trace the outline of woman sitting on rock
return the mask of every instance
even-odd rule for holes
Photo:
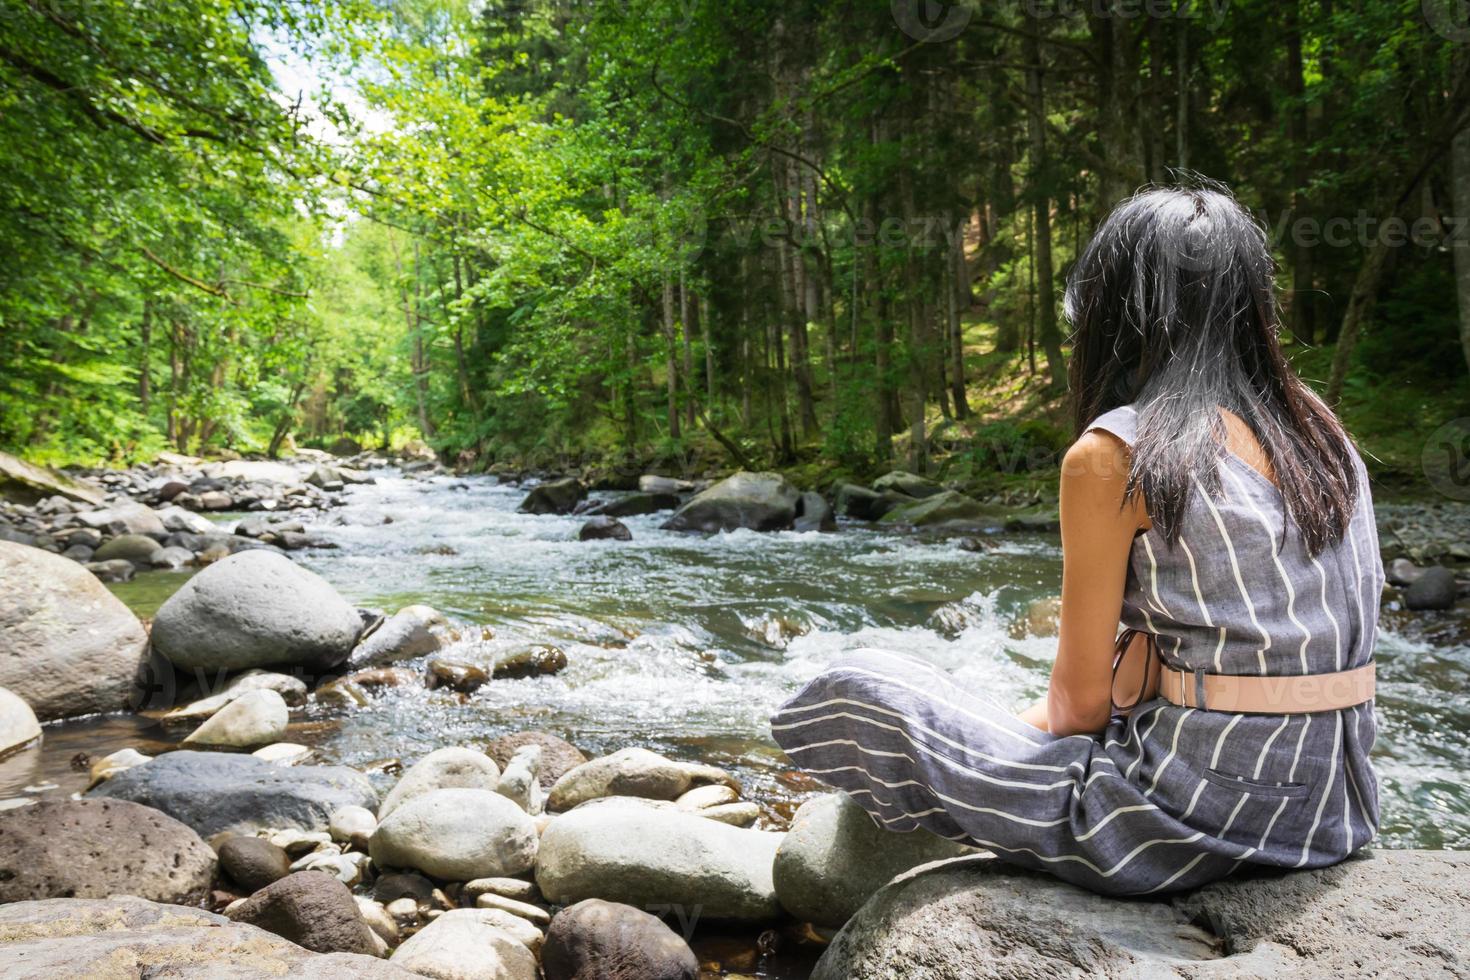
[[[1064,459],[1060,488],[1063,570],[1060,640],[1047,699],[1015,719],[922,662],[874,650],[846,657],[814,680],[772,718],[775,738],[797,764],[847,793],[890,830],[923,828],[1100,892],[1134,894],[1187,888],[1226,876],[1244,863],[1307,868],[1335,864],[1372,840],[1379,820],[1377,787],[1368,756],[1375,736],[1372,660],[1382,576],[1366,470],[1333,412],[1294,375],[1280,352],[1271,260],[1263,231],[1223,188],[1147,190],[1118,206],[1097,233],[1072,271],[1065,306],[1076,331],[1070,377],[1079,437]]]

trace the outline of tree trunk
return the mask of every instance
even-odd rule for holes
[[[685,419],[686,427],[692,430],[696,423],[693,395],[695,389],[694,378],[696,377],[693,365],[691,318],[689,296],[685,271],[681,269],[679,276],[679,322],[682,338],[683,372],[686,395],[686,410]]]
[[[662,323],[666,352],[667,396],[667,417],[669,437],[676,440],[681,437],[679,408],[678,403],[677,348],[674,326],[675,319],[674,306],[674,286],[671,278],[666,274],[663,283]]]
[[[1346,375],[1350,369],[1355,348],[1364,326],[1371,318],[1389,251],[1382,235],[1375,235],[1368,248],[1354,283],[1339,333],[1326,392],[1328,405],[1335,406],[1340,400]]]
[[[962,311],[962,293],[968,293],[968,285],[965,280],[966,276],[963,235],[958,235],[949,251],[945,280],[948,287],[945,291],[947,304],[946,313],[949,330],[950,381],[955,415],[960,421],[968,418],[970,414],[967,398],[965,375]]]
[[[1286,93],[1291,102],[1287,115],[1287,131],[1292,157],[1290,172],[1292,187],[1290,222],[1308,212],[1309,206],[1305,193],[1308,176],[1305,148],[1309,140],[1307,107],[1305,103],[1300,8],[1301,0],[1287,0],[1285,5]],[[1292,285],[1290,307],[1291,331],[1299,342],[1310,345],[1315,341],[1314,249],[1294,241],[1289,245],[1292,270]]]
[[[1038,340],[1046,353],[1053,391],[1060,392],[1066,389],[1066,378],[1056,317],[1051,247],[1050,212],[1050,198],[1046,186],[1047,161],[1045,139],[1045,111],[1039,40],[1041,27],[1040,20],[1033,16],[1025,40],[1027,71],[1028,132],[1031,161],[1030,171],[1034,204],[1035,226],[1034,257],[1037,282],[1038,317]]]
[[[145,300],[143,309],[141,327],[141,346],[138,385],[139,399],[142,412],[146,416],[149,410],[151,393],[150,361],[152,330],[152,302]]]
[[[1459,131],[1452,142],[1451,155],[1451,175],[1452,205],[1455,220],[1450,237],[1457,291],[1461,343],[1466,363],[1470,368],[1470,125]]]

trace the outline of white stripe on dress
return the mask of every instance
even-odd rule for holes
[[[1235,580],[1252,622],[1262,638],[1262,649],[1259,654],[1262,675],[1266,673],[1265,651],[1270,649],[1271,643],[1270,636],[1257,619],[1254,605],[1244,584],[1234,546],[1219,512],[1210,498],[1209,493],[1197,477],[1192,476],[1200,495],[1212,516],[1226,549]]]
[[[1297,617],[1294,611],[1295,590],[1280,558],[1278,544],[1268,519],[1257,505],[1254,498],[1239,475],[1232,472],[1228,465],[1221,465],[1222,471],[1229,475],[1241,492],[1248,506],[1258,518],[1267,537],[1272,560],[1285,587],[1287,598],[1286,610],[1288,618],[1296,628],[1304,632],[1299,651],[1302,675],[1310,673],[1307,656],[1307,649],[1311,639],[1311,632]]]

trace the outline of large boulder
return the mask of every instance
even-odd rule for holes
[[[0,684],[25,700],[40,720],[124,710],[134,692],[134,683],[146,655],[149,640],[137,618],[89,572],[71,560],[38,549],[6,542],[0,542],[0,635]]]
[[[544,482],[532,488],[519,507],[519,512],[540,515],[563,515],[571,513],[578,503],[585,498],[587,491],[585,486],[578,480],[572,476]]]
[[[537,980],[538,974],[535,956],[525,944],[501,924],[501,915],[492,910],[457,909],[444,912],[399,947],[392,957],[392,963],[421,976],[444,980]]]
[[[564,773],[551,788],[547,802],[548,809],[559,811],[569,810],[586,801],[608,796],[627,796],[672,802],[697,785],[722,784],[738,790],[739,784],[724,771],[712,766],[671,760],[647,749],[632,747],[590,761]]]
[[[297,469],[286,463],[266,460],[229,460],[224,462],[207,464],[200,470],[211,478],[220,479],[232,478],[252,482],[266,482],[287,485],[297,485],[303,482],[301,473]]]
[[[881,518],[883,522],[919,527],[953,524],[970,525],[981,522],[986,516],[984,505],[969,496],[953,490],[945,490],[936,494],[897,506],[885,512]]]
[[[835,531],[837,526],[832,508],[821,494],[814,491],[801,492],[798,507],[798,514],[793,525],[793,529],[800,532],[818,531],[823,532]]]
[[[1403,597],[1405,607],[1411,610],[1442,610],[1451,608],[1454,604],[1457,596],[1457,586],[1453,572],[1447,568],[1436,566],[1422,570],[1404,590]]]
[[[553,734],[535,730],[529,730],[498,737],[487,746],[485,752],[504,770],[517,751],[526,746],[533,745],[541,749],[538,771],[538,779],[542,788],[548,790],[566,772],[588,761],[585,755],[572,744]]]
[[[417,796],[440,789],[459,788],[479,789],[493,791],[497,788],[500,770],[496,762],[485,754],[467,748],[451,746],[435,750],[417,762],[406,772],[384,798],[377,815],[380,820],[387,817],[400,805]]]
[[[542,950],[542,962],[546,980],[698,980],[699,963],[686,941],[655,916],[630,906],[589,898],[559,912],[551,923]]]
[[[530,870],[535,862],[538,840],[535,822],[511,800],[494,792],[481,789],[439,789],[407,800],[381,821],[370,840],[369,852],[376,867],[411,868],[439,878],[463,882],[479,878],[514,876]]]
[[[359,613],[324,580],[276,552],[244,551],[210,565],[183,585],[157,612],[152,631],[153,646],[177,667],[232,671],[281,663],[315,672],[328,670],[347,659],[362,628]]]
[[[32,464],[6,453],[0,452],[0,498],[27,505],[35,504],[46,498],[56,495],[95,507],[100,506],[106,501],[103,492],[93,485],[67,477],[53,469]]]
[[[444,648],[451,642],[452,636],[447,619],[441,613],[429,606],[419,604],[405,607],[386,619],[359,642],[351,654],[350,661],[355,666],[369,666],[390,663],[434,653]]]
[[[295,980],[416,980],[414,974],[380,960],[358,954],[317,954],[254,926],[234,923],[225,917],[198,909],[150,902],[132,896],[104,900],[72,899],[24,902],[0,906],[0,974],[11,980],[51,980],[58,977],[85,977],[91,980],[137,980],[142,977],[212,980],[276,980],[288,976]]]
[[[837,793],[811,799],[798,808],[789,831],[776,854],[772,875],[781,905],[795,918],[828,928],[840,928],[877,890],[897,875],[922,864],[959,857],[972,850],[923,830],[898,834],[878,827],[870,816],[845,794]]]
[[[703,918],[751,923],[772,920],[781,915],[772,878],[773,859],[784,834],[741,829],[678,810],[671,805],[628,799],[609,799],[587,804],[554,819],[543,833],[536,868],[536,883],[547,900],[564,906],[593,897],[643,908],[679,906],[700,910]]]
[[[116,894],[127,894],[154,901],[195,905],[207,898],[216,867],[216,855],[194,830],[160,811],[128,801],[100,799],[42,799],[29,806],[0,812],[0,903],[53,898],[103,898]]]
[[[325,953],[341,952],[371,955],[377,945],[348,888],[334,877],[319,871],[302,871],[284,877],[261,889],[225,914],[233,921],[253,925],[280,936],[314,952]]]
[[[813,973],[813,980],[894,980],[921,976],[929,980],[981,980],[1027,976],[1082,976],[1119,979],[1146,976],[1338,978],[1344,976],[1461,976],[1470,970],[1470,854],[1458,852],[1386,851],[1318,871],[1251,871],[1190,893],[1152,900],[1120,900],[1103,897],[1042,874],[1014,868],[990,857],[964,858],[907,872],[877,893],[835,938]]]
[[[90,792],[89,796],[130,800],[157,808],[183,822],[206,838],[225,831],[249,835],[262,828],[296,828],[308,831],[326,831],[332,811],[350,804],[375,809],[379,798],[365,775],[344,766],[278,766],[256,756],[186,750],[171,752],[117,774]]]
[[[754,473],[741,471],[719,482],[695,496],[675,512],[662,526],[666,530],[707,532],[730,531],[743,528],[759,531],[771,531],[791,528],[796,517],[800,492],[780,474],[767,472]]]
[[[861,521],[876,521],[894,507],[912,502],[913,498],[894,490],[880,492],[853,484],[845,483],[838,486],[835,493],[836,509],[840,515]]]
[[[8,689],[0,687],[0,759],[42,737],[42,731],[35,713],[23,699]]]

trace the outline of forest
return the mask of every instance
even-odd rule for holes
[[[896,464],[967,480],[1046,469],[1070,438],[1062,410],[1069,336],[1060,301],[1078,247],[1113,205],[1149,182],[1223,181],[1260,218],[1274,246],[1287,347],[1299,371],[1340,408],[1385,480],[1418,480],[1423,434],[1470,411],[1470,21],[1456,0],[1041,0],[1012,2],[697,0],[2,0],[0,47],[0,447],[44,462],[127,462],[161,451],[281,455],[296,446],[425,444],[469,469],[633,463],[881,472]]]

